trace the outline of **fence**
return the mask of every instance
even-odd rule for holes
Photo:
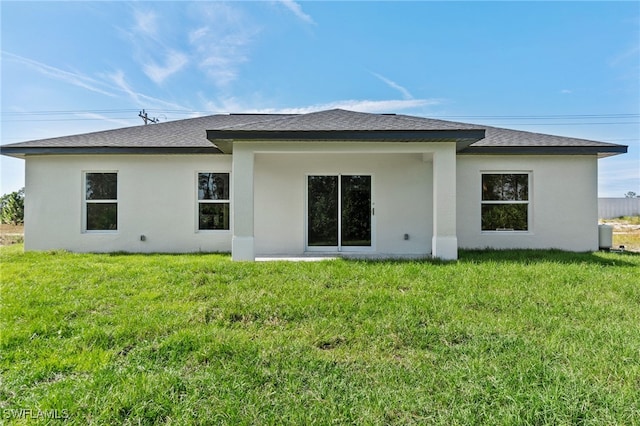
[[[609,219],[624,216],[640,216],[640,198],[598,198],[598,217],[602,219]]]

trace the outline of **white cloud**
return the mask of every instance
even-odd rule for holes
[[[67,71],[27,58],[4,51],[2,51],[2,55],[10,60],[23,64],[50,78],[94,92],[106,96],[113,98],[119,97],[123,94],[130,98],[137,106],[149,108],[154,107],[160,108],[181,109],[188,109],[181,105],[171,102],[166,101],[137,92],[127,83],[124,72],[119,70],[109,74],[98,75],[99,79],[90,77],[81,73]]]
[[[316,25],[316,24],[312,17],[304,12],[300,4],[292,0],[279,0],[277,1],[288,9],[297,17],[304,22],[309,24]]]
[[[156,83],[160,84],[168,77],[178,72],[186,66],[189,61],[187,56],[180,52],[173,50],[167,51],[164,65],[159,65],[153,61],[151,61],[143,66],[144,73]]]
[[[80,73],[67,71],[30,59],[4,51],[2,51],[2,55],[14,61],[27,66],[42,74],[57,80],[89,90],[107,96],[112,97],[117,96],[104,83],[86,75]]]
[[[640,42],[635,42],[635,44],[631,46],[624,51],[617,54],[609,60],[609,66],[616,67],[628,63],[637,65],[637,60],[640,53]]]
[[[381,75],[376,73],[372,73],[373,75],[385,83],[390,87],[400,92],[405,100],[409,100],[413,99],[413,97],[409,91],[407,89],[393,81]]]
[[[205,26],[200,28],[193,30],[189,32],[189,39],[190,43],[194,43],[198,41],[200,39],[206,36],[209,32],[209,28]]]
[[[132,12],[132,20],[128,28],[122,31],[126,38],[133,48],[133,57],[147,77],[152,81],[160,85],[172,76],[186,69],[190,64],[194,64],[220,89],[227,89],[238,77],[240,65],[248,61],[248,49],[261,27],[251,21],[251,17],[243,13],[243,8],[232,3],[220,2],[193,2],[186,9],[186,17],[161,14],[155,11],[145,10],[144,5],[135,4]],[[187,46],[182,45],[182,40],[187,40]]]
[[[85,119],[98,120],[102,122],[106,122],[114,124],[120,127],[124,127],[131,126],[131,120],[114,119],[101,114],[91,113],[78,113],[80,114],[75,114],[77,117]]]
[[[233,97],[221,98],[214,101],[204,99],[201,95],[201,99],[207,111],[219,113],[255,113],[274,114],[278,113],[287,114],[302,114],[333,109],[343,109],[361,112],[378,113],[387,113],[408,110],[441,104],[442,100],[434,99],[390,100],[341,100],[333,102],[299,107],[269,108],[261,108],[249,107],[244,103]]]
[[[128,84],[125,79],[124,72],[120,70],[108,75],[111,80],[120,90],[126,94],[138,105],[142,105],[142,102],[140,100],[140,95],[133,90]]]
[[[146,9],[134,8],[132,12],[133,16],[133,23],[128,30],[123,31],[128,41],[132,44],[134,51],[133,57],[140,66],[147,77],[157,84],[161,84],[167,79],[185,68],[189,62],[189,55],[178,48],[173,46],[167,35],[172,32],[168,26],[165,16],[160,16],[154,11]]]
[[[127,83],[124,72],[120,70],[108,75],[107,76],[116,87],[120,91],[127,95],[138,107],[152,108],[155,107],[160,108],[183,109],[187,109],[182,106],[175,103],[166,101],[143,94],[136,91]]]
[[[135,23],[134,30],[137,32],[149,37],[154,37],[157,35],[158,31],[157,15],[152,11],[145,10],[145,11],[137,9],[138,10],[134,10],[134,17]]]
[[[248,52],[249,46],[260,30],[239,8],[227,3],[213,2],[209,3],[196,3],[194,14],[199,25],[188,33],[189,41],[193,50],[192,54],[194,61],[200,68],[218,88],[224,89],[237,79],[240,65],[248,60]]]
[[[220,97],[215,100],[207,99],[204,94],[200,92],[198,95],[199,99],[207,113],[237,113],[250,112],[243,102],[241,102],[236,98],[232,96],[226,97]]]
[[[337,108],[361,112],[378,113],[386,113],[435,105],[442,103],[438,100],[418,99],[412,99],[410,100],[342,100],[330,103],[320,104],[299,108],[287,108],[276,110],[273,112],[288,113],[306,113]]]

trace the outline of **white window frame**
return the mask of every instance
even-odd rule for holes
[[[233,197],[232,176],[230,170],[198,170],[195,174],[195,182],[194,186],[195,190],[195,232],[198,233],[204,232],[205,233],[230,233],[233,228],[233,214],[231,201]],[[203,173],[224,174],[228,175],[229,183],[229,198],[225,200],[199,200],[199,175]],[[229,204],[229,229],[200,229],[200,204]]]
[[[119,204],[120,190],[120,178],[118,170],[86,170],[82,172],[82,233],[111,234],[115,234],[119,232],[120,226],[120,208]],[[87,199],[87,175],[90,174],[106,174],[111,173],[116,174],[116,199],[94,200]],[[108,203],[112,204],[115,203],[117,211],[116,218],[116,229],[110,230],[109,229],[103,230],[93,230],[87,229],[88,224],[87,219],[88,210],[87,205],[90,204],[106,204]]]
[[[480,183],[479,187],[480,195],[480,215],[479,226],[482,234],[506,235],[519,234],[532,234],[532,214],[533,174],[532,170],[482,170],[480,173]],[[527,230],[522,230],[507,229],[485,230],[482,229],[482,205],[502,205],[523,204],[527,204]],[[527,200],[483,200],[482,181],[484,175],[492,175],[527,175]]]

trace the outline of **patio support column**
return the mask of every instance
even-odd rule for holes
[[[252,150],[244,147],[240,144],[236,144],[234,148],[232,163],[233,201],[232,199],[233,223],[232,252],[232,260],[237,261],[255,261],[254,238],[254,154]]]
[[[433,222],[432,257],[447,260],[456,260],[458,256],[458,247],[456,229],[456,219],[457,215],[456,208],[456,153],[455,144],[437,150],[433,155]]]

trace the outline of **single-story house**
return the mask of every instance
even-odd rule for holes
[[[225,114],[5,145],[1,154],[25,159],[25,250],[65,249],[80,252],[202,252],[231,251],[234,260],[254,260],[256,256],[299,255],[322,253],[388,257],[430,256],[456,260],[459,248],[555,248],[572,251],[598,250],[597,159],[627,152],[623,145],[403,115],[361,113],[337,109],[305,114]]]

